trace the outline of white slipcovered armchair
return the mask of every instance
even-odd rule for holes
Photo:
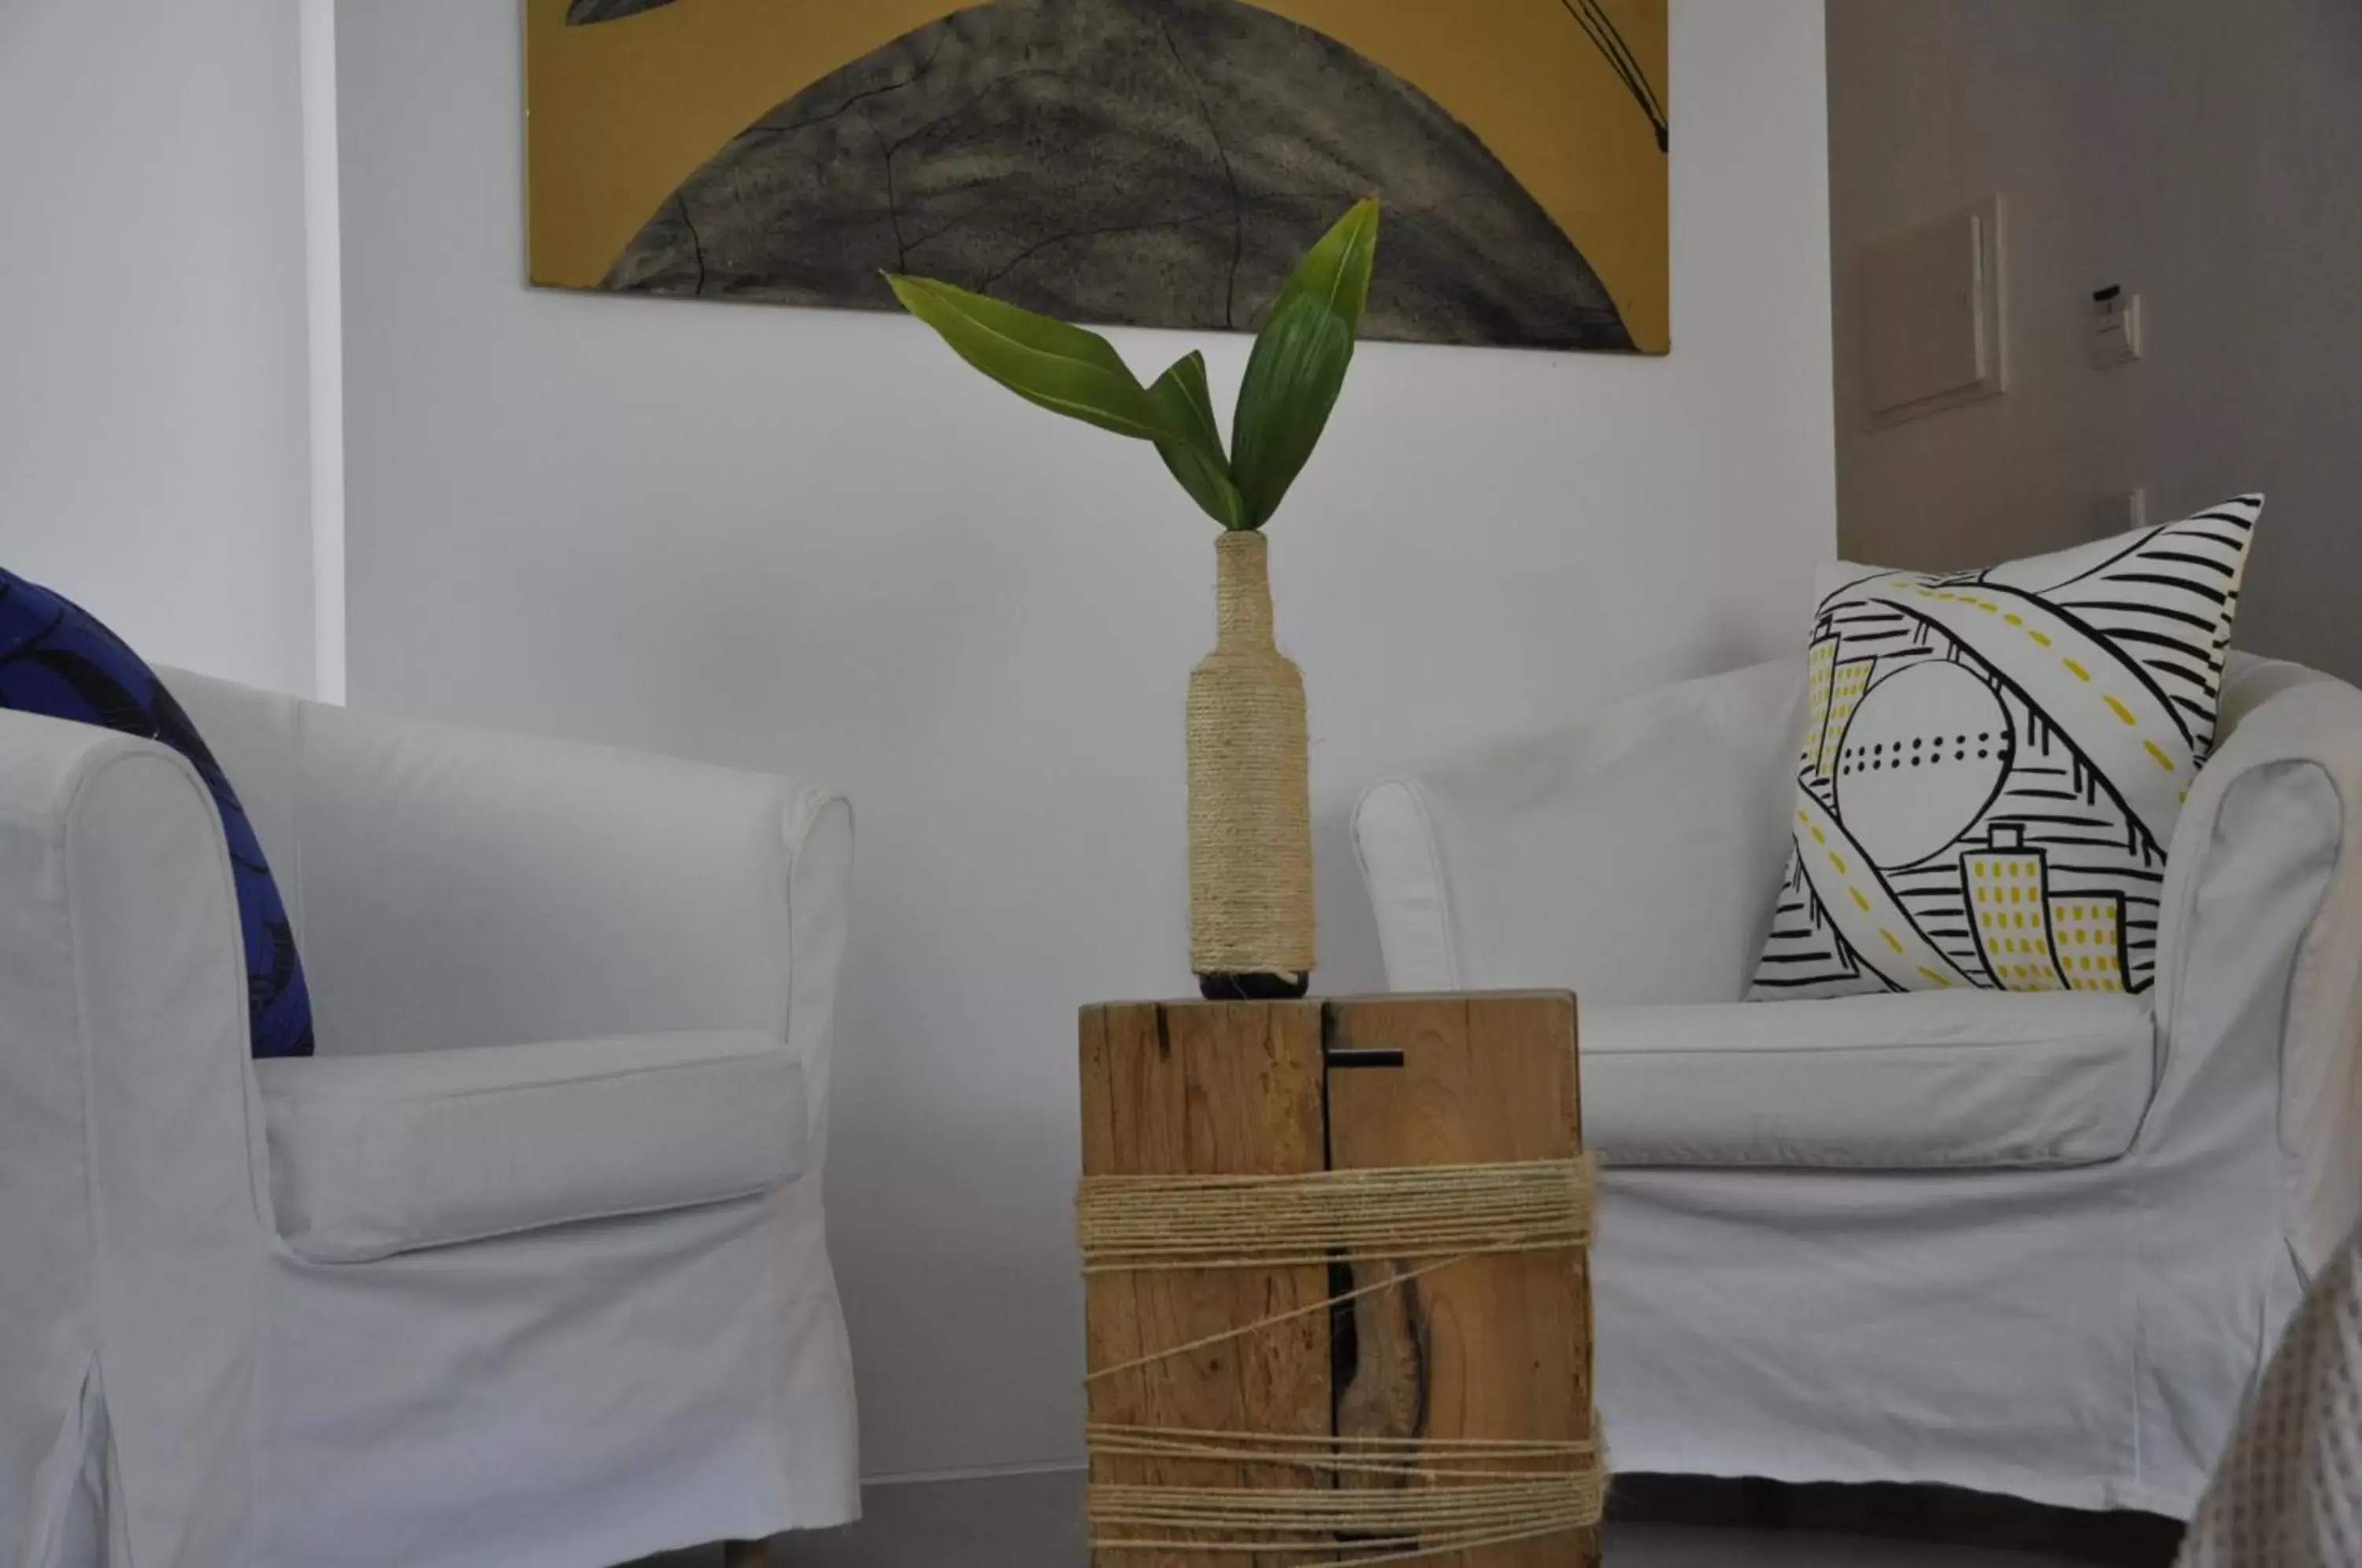
[[[193,768],[161,745],[98,729],[0,712],[0,1559],[38,1568],[462,1568],[609,1564],[671,1546],[844,1522],[857,1511],[854,1392],[821,1207],[824,1107],[853,828],[841,797],[723,769],[386,719],[167,673],[243,798],[292,914],[315,1005],[319,1058],[249,1061],[244,967],[219,821]]]
[[[1802,1480],[1943,1482],[2069,1506],[2191,1512],[2248,1387],[2305,1286],[2362,1210],[2362,692],[2301,668],[2235,657],[2224,697],[2224,737],[2191,790],[2169,853],[2155,987],[2139,996],[1921,994],[1828,1000],[1743,1003],[1784,864],[1805,680],[1801,657],[1665,689],[1562,730],[1377,786],[1358,807],[1354,831],[1395,989],[1571,987],[1579,992],[1585,1134],[1608,1165],[1596,1246],[1597,1386],[1606,1440],[1618,1468]]]

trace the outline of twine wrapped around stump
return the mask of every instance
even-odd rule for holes
[[[1593,1412],[1582,1436],[1564,1439],[1352,1435],[1089,1423],[1085,1433],[1093,1473],[1085,1505],[1095,1558],[1137,1554],[1187,1562],[1262,1558],[1363,1567],[1455,1558],[1488,1548],[1562,1538],[1599,1523],[1608,1479]],[[1403,1289],[1420,1278],[1488,1256],[1588,1249],[1597,1176],[1587,1158],[1519,1163],[1331,1171],[1275,1176],[1087,1176],[1077,1197],[1077,1237],[1087,1274],[1226,1269],[1363,1262],[1395,1265],[1373,1282],[1090,1371],[1086,1382],[1098,1382],[1248,1337],[1305,1316],[1324,1315],[1369,1293]],[[1203,1470],[1174,1474],[1173,1465],[1238,1465],[1266,1479],[1255,1485],[1209,1484]],[[1152,1466],[1147,1479],[1113,1479],[1115,1461]],[[1305,1478],[1293,1485],[1269,1478],[1288,1471]]]
[[[1231,531],[1218,538],[1217,646],[1192,672],[1187,702],[1188,812],[1192,970],[1201,976],[1308,976],[1315,960],[1312,866],[1306,705],[1300,671],[1274,644],[1266,539],[1257,531]]]

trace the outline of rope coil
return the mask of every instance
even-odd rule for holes
[[[1580,1247],[1589,1240],[1592,1183],[1584,1161],[1326,1171],[1286,1176],[1104,1176],[1086,1179],[1077,1199],[1077,1234],[1087,1274],[1158,1270],[1278,1267],[1346,1261],[1408,1260]]]
[[[1096,1551],[1299,1555],[1365,1568],[1558,1535],[1595,1525],[1605,1504],[1606,1472],[1595,1441],[1406,1438],[1206,1430],[1093,1422],[1085,1432],[1095,1475],[1111,1460],[1297,1471],[1306,1484],[1284,1488],[1091,1484],[1086,1507]],[[1087,1275],[1195,1269],[1265,1269],[1378,1261],[1416,1265],[1328,1297],[1089,1373],[1092,1383],[1331,1309],[1484,1255],[1583,1249],[1590,1240],[1595,1171],[1587,1159],[1270,1175],[1087,1177],[1077,1198],[1077,1232]]]

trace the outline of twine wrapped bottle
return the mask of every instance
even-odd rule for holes
[[[1192,966],[1208,998],[1275,998],[1304,995],[1314,963],[1314,920],[1306,703],[1300,671],[1275,646],[1265,537],[1258,531],[1227,531],[1217,539],[1217,646],[1192,672],[1187,701],[1188,818]]]

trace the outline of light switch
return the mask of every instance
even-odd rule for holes
[[[2094,292],[2088,344],[2092,365],[2104,369],[2141,359],[2142,355],[2140,297],[2114,284]]]
[[[1873,428],[1915,418],[2001,392],[2005,387],[2001,201],[1994,196],[1926,225],[1870,242],[1860,256],[1860,316],[1864,413]]]

